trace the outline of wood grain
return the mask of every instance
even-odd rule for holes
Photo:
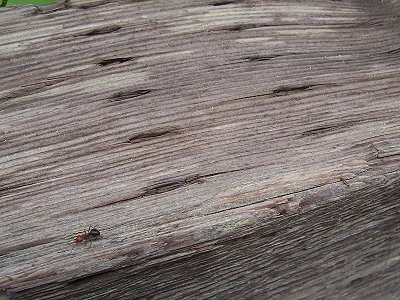
[[[400,30],[398,1],[251,1],[71,1],[49,6],[0,9],[0,239],[0,287],[24,299],[241,298],[317,299],[400,298],[398,263],[400,132]],[[90,226],[97,225],[104,237],[90,246],[72,244],[75,234]]]

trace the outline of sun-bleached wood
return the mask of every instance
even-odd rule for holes
[[[199,299],[204,298],[315,299],[380,298],[395,299],[400,297],[399,248],[400,173],[400,1],[336,1],[320,0],[288,1],[224,0],[142,1],[72,0],[43,7],[0,8],[0,286],[8,296],[24,299]],[[74,245],[74,236],[91,226],[97,226],[103,236],[89,245]]]

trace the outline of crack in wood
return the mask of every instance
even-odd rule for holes
[[[309,84],[311,85],[292,86],[285,86],[277,88],[272,91],[272,95],[275,96],[282,96],[290,94],[309,90],[315,87],[319,86],[323,86],[325,84]]]
[[[142,189],[142,192],[135,196],[119,200],[101,204],[94,206],[89,207],[78,211],[85,211],[99,208],[120,203],[130,201],[152,195],[165,193],[176,189],[184,187],[191,184],[200,183],[204,183],[206,178],[230,173],[252,169],[252,167],[245,167],[247,168],[242,168],[231,170],[218,172],[202,175],[197,174],[188,176],[184,178],[171,179],[167,179],[146,187]]]
[[[211,3],[208,5],[215,6],[221,6],[225,5],[234,4],[238,3],[240,1],[234,1],[229,0],[225,1],[220,1],[212,3]]]
[[[400,48],[395,48],[397,49],[394,49],[387,51],[387,54],[399,54],[400,52]]]
[[[400,154],[400,152],[396,153],[394,153],[379,155],[378,158],[379,159],[390,157],[399,156]]]
[[[218,30],[229,31],[242,31],[250,29],[260,28],[264,27],[268,27],[273,26],[269,24],[265,24],[247,23],[242,23],[244,24],[240,24],[223,27]]]
[[[152,195],[164,193],[177,189],[190,184],[196,183],[200,183],[205,182],[202,180],[202,176],[198,175],[192,175],[182,179],[176,179],[166,180],[146,187],[141,190],[145,190],[139,194],[135,196],[111,202],[89,207],[83,210],[84,211],[94,209],[125,202],[130,201]]]
[[[391,157],[398,156],[400,155],[400,152],[383,153],[380,153],[379,149],[376,155],[377,157],[375,158],[380,159]]]
[[[12,92],[2,98],[0,98],[0,103],[3,103],[9,100],[21,97],[28,96],[34,93],[38,93],[44,91],[46,88],[65,80],[64,76],[57,78],[53,78],[27,85],[23,86],[19,89]]]
[[[286,87],[282,87],[275,89],[270,92],[259,94],[235,98],[227,101],[235,101],[244,99],[248,99],[272,95],[273,96],[279,96],[286,95],[293,92],[309,90],[314,89],[312,88],[320,86],[331,87],[335,86],[338,84],[330,83],[326,83],[322,84],[314,84],[296,87],[289,87],[291,86]]]
[[[179,133],[179,128],[175,127],[170,127],[172,128],[161,128],[148,131],[139,133],[134,135],[125,142],[123,143],[126,144],[135,144],[139,143],[153,139],[166,136],[169,135],[175,135]]]
[[[18,184],[11,185],[5,186],[0,186],[0,195],[4,195],[16,189],[24,188],[37,184],[45,182],[46,181],[32,181],[30,182],[26,182]],[[1,205],[0,207],[1,209]]]
[[[280,55],[276,54],[278,55],[256,55],[244,57],[244,60],[252,62],[259,61],[268,61],[274,58],[280,57],[284,55]]]
[[[322,134],[333,130],[339,127],[340,126],[332,126],[326,125],[328,126],[324,126],[317,128],[305,131],[301,134],[304,136],[310,136]]]
[[[147,187],[145,188],[146,192],[142,194],[142,197],[150,195],[159,194],[173,190],[190,184],[199,183],[204,183],[206,178],[236,172],[250,169],[248,168],[240,168],[242,169],[237,169],[225,171],[218,172],[202,175],[197,174],[188,176],[182,179],[168,179]]]
[[[123,27],[118,25],[114,24],[116,25],[109,25],[101,27],[96,28],[88,31],[81,34],[83,36],[92,36],[106,34],[118,31],[119,30]]]
[[[148,94],[155,90],[149,89],[139,89],[137,90],[128,90],[119,92],[112,95],[110,100],[116,102],[124,100],[139,97]],[[117,63],[115,62],[110,62],[113,63]]]
[[[146,192],[142,195],[145,196],[159,194],[171,191],[190,184],[197,183],[203,183],[205,179],[202,179],[200,175],[193,175],[182,179],[168,180],[157,183],[151,186],[146,187]]]
[[[345,130],[351,128],[352,126],[359,125],[364,121],[361,120],[351,120],[347,121],[341,121],[340,123],[334,124],[327,124],[313,129],[307,130],[301,133],[302,136],[313,136],[322,135],[328,132],[335,131],[342,129]]]
[[[324,183],[326,184],[322,184],[303,189],[278,195],[257,201],[236,206],[208,213],[206,216],[222,213],[240,208],[244,208],[244,207],[256,204],[259,204],[268,201],[281,198],[290,196],[291,197],[298,194],[302,193],[319,188],[326,186],[333,183]],[[269,208],[278,212],[276,213],[282,214],[275,208],[281,208],[277,204],[281,203],[282,204],[287,204],[283,202],[287,199],[282,200],[284,201],[278,203],[272,204],[267,204],[268,208]]]
[[[117,57],[115,58],[103,59],[101,60],[97,63],[98,65],[104,67],[102,66],[107,66],[113,64],[120,64],[129,61],[133,59],[133,57]]]

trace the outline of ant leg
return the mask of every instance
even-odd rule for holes
[[[87,241],[89,241],[89,245],[88,248],[90,248],[92,244],[92,239],[89,235],[86,240]]]

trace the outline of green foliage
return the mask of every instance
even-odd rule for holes
[[[56,2],[60,2],[60,0],[8,0],[7,2],[7,6],[20,5],[28,5],[26,4],[40,5],[52,3]]]

